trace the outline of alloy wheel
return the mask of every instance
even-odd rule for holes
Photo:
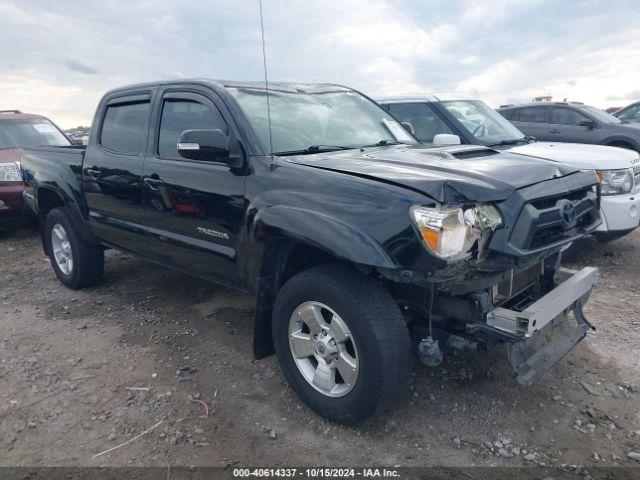
[[[290,319],[288,333],[291,353],[300,372],[307,382],[318,391],[330,397],[340,397],[349,393],[355,386],[359,371],[359,357],[355,341],[347,325],[338,314],[329,307],[316,301],[309,301],[298,306],[294,311]]]

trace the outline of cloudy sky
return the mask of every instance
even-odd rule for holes
[[[431,0],[419,2],[408,0],[263,0],[270,79],[276,80],[342,83],[374,96],[437,92],[459,92],[475,95],[494,105],[532,99],[535,95],[552,94],[558,101],[567,98],[605,107],[623,105],[640,98],[640,0]],[[157,0],[115,1],[36,0],[0,1],[0,109],[15,108],[47,115],[64,127],[89,124],[100,95],[109,88],[134,82],[179,77],[205,77],[256,81],[263,78],[258,0]]]

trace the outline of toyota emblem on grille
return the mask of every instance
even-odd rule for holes
[[[570,225],[574,222],[576,217],[575,206],[571,202],[567,201],[562,204],[560,208],[560,212],[563,220],[566,225]]]

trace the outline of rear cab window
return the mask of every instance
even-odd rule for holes
[[[112,101],[106,108],[100,133],[100,145],[111,152],[136,155],[141,153],[145,148],[150,110],[150,98],[126,102],[126,99]]]

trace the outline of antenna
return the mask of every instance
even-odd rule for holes
[[[263,9],[262,0],[258,0],[259,4],[262,46],[263,59],[264,77],[266,95],[269,138],[270,155],[273,156],[272,128],[271,127],[270,105],[269,94],[269,89],[267,63],[264,28]]]

